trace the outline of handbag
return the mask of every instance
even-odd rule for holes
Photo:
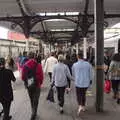
[[[105,80],[104,87],[104,92],[107,93],[107,94],[111,92],[111,81],[109,80]]]
[[[54,90],[53,89],[54,85],[54,81],[51,85],[50,89],[47,96],[46,100],[49,100],[51,102],[55,102],[54,97]]]

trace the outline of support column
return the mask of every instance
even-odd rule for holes
[[[103,67],[104,63],[104,0],[94,0],[95,12],[94,11],[95,19],[95,33],[96,49],[96,111],[98,112],[102,112],[103,110],[103,101],[104,97],[103,99],[104,95],[103,87],[104,81],[104,71]]]
[[[85,36],[83,43],[83,51],[84,59],[87,59],[87,38]]]
[[[51,42],[49,45],[49,50],[51,54]]]
[[[29,52],[29,39],[30,38],[26,39],[26,51]]]
[[[77,42],[76,47],[76,54],[78,54],[79,44]]]

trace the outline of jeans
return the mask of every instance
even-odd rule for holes
[[[40,88],[36,88],[38,87],[34,88],[31,88],[33,89],[28,88],[28,93],[30,100],[32,112],[32,115],[36,115],[37,114],[38,102],[39,104],[40,91],[41,91]]]
[[[1,103],[3,107],[4,116],[4,120],[5,118],[6,120],[10,117],[9,116],[10,111],[11,101],[2,101]]]
[[[64,103],[64,98],[65,88],[67,87],[56,87],[57,89],[57,95],[59,103],[59,106],[62,107],[63,107]]]
[[[112,84],[112,88],[115,95],[117,95],[119,93],[120,81],[120,80],[111,80]]]
[[[52,72],[48,72],[49,78],[51,83],[52,79]]]
[[[82,88],[76,87],[76,89],[77,101],[79,105],[85,106],[86,100],[86,94],[87,88]]]

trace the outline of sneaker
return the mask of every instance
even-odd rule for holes
[[[117,104],[120,104],[120,98],[118,99],[117,100]]]
[[[11,120],[12,118],[12,116],[8,116],[10,117],[3,117],[3,120]]]
[[[60,114],[63,114],[64,113],[63,108],[64,107],[60,107]]]
[[[86,110],[84,106],[82,108],[83,113],[84,112],[86,111]]]
[[[0,112],[0,116],[3,114],[3,110]]]
[[[30,120],[35,120],[35,119],[37,115],[35,114],[36,115],[32,115]]]
[[[83,109],[82,106],[81,105],[78,109],[77,113],[78,117]]]

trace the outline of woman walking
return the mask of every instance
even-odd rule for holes
[[[69,68],[68,69],[67,65],[64,64],[64,56],[63,55],[59,55],[58,58],[58,62],[55,66],[53,70],[53,72],[52,79],[55,84],[55,85],[57,89],[57,95],[59,103],[60,108],[60,112],[61,114],[65,111],[63,111],[64,101],[64,97],[65,89],[67,85],[67,76],[71,81],[72,77],[70,73]]]

